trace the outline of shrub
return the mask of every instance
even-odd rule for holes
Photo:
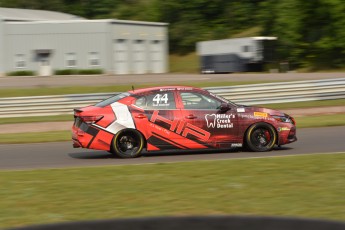
[[[85,75],[91,75],[102,74],[103,72],[103,70],[101,69],[63,69],[59,70],[55,70],[54,73],[56,75],[78,75],[76,74]]]
[[[59,70],[55,70],[54,73],[56,75],[73,75],[78,74],[78,70],[76,69],[63,69]]]
[[[17,71],[9,72],[5,75],[9,76],[34,76],[35,74],[35,72],[34,71],[26,70],[20,70],[22,71]]]
[[[78,71],[78,74],[84,75],[88,75],[101,74],[103,73],[103,70],[101,69],[82,69]]]

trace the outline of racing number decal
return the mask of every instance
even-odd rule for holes
[[[154,108],[160,107],[158,108],[160,109],[174,109],[175,107],[174,97],[172,93],[157,93],[159,94],[152,95],[150,100],[152,104],[150,105]]]
[[[153,103],[154,101],[153,105],[155,106],[159,106],[161,104],[168,104],[168,94],[164,94],[163,96],[160,94],[156,94],[153,99]]]

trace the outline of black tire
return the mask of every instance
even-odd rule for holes
[[[141,133],[135,130],[123,130],[118,133],[117,133],[113,139],[112,146],[112,150],[111,152],[116,156],[122,158],[135,158],[141,156],[141,153],[145,143],[144,138]]]
[[[250,126],[246,133],[245,139],[246,147],[247,147],[252,151],[256,152],[260,152],[271,151],[275,145],[277,140],[277,134],[275,129],[269,124],[261,122],[262,123],[257,123]]]

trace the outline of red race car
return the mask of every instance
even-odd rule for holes
[[[181,86],[166,86],[134,90],[116,95],[94,105],[74,110],[75,121],[72,130],[73,146],[108,151],[122,158],[131,158],[140,156],[144,147],[148,152],[171,149],[224,149],[246,146],[249,150],[259,152],[272,150],[275,145],[283,145],[296,141],[296,128],[294,119],[290,116],[276,110],[238,105],[207,91],[198,88]]]

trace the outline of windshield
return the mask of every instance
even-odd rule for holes
[[[94,105],[97,107],[104,107],[113,103],[121,99],[130,95],[130,93],[126,92],[125,93],[121,93],[104,100]]]
[[[211,95],[222,101],[226,103],[228,103],[235,106],[239,106],[237,104],[223,97],[218,95],[211,92],[210,91],[210,95]]]

